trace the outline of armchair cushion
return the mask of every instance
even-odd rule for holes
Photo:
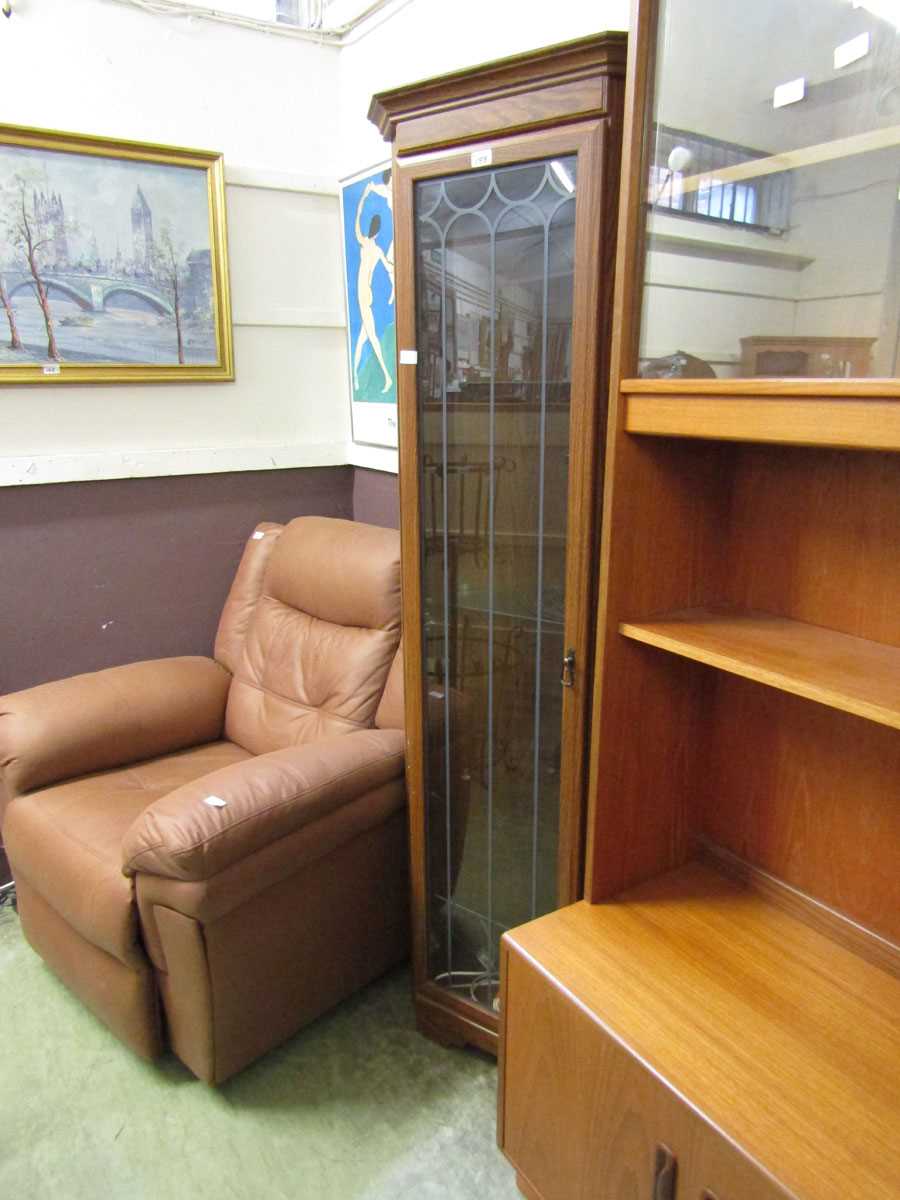
[[[0,698],[0,768],[11,797],[61,780],[146,759],[221,738],[230,674],[213,660],[203,657],[182,657],[134,663],[49,683]]]
[[[246,544],[222,612],[215,640],[214,658],[231,672],[235,672],[239,663],[246,633],[256,605],[262,593],[266,566],[283,529],[282,525],[263,521],[256,528]]]
[[[131,882],[121,871],[122,837],[146,807],[185,783],[247,758],[246,752],[231,743],[217,742],[185,750],[144,763],[68,781],[16,798],[10,805],[4,833],[18,881],[27,883],[83,938],[124,963],[135,966],[144,960],[137,943],[137,927]]]
[[[260,585],[262,592],[245,626],[227,706],[225,735],[255,755],[372,727],[400,634],[400,553],[397,532],[343,520],[304,516],[293,521],[279,534],[258,539],[260,547],[272,543]]]
[[[123,838],[124,872],[128,874],[143,872],[180,880],[206,880],[243,858],[325,816],[353,800],[401,776],[404,768],[404,736],[400,730],[372,730],[358,731],[267,753],[215,772],[179,788],[152,804],[132,825]]]

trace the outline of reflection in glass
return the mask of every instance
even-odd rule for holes
[[[646,165],[647,242],[639,368],[648,377],[898,377],[900,368],[900,6],[852,4],[847,0],[760,0],[750,7],[741,0],[663,0],[652,130]]]
[[[575,216],[576,161],[575,157],[461,175],[415,185],[419,429],[420,433],[424,634],[428,720],[426,763],[430,974],[438,983],[491,1008],[496,996],[499,935],[508,928],[556,907],[561,711],[559,673],[563,650],[565,554]]]

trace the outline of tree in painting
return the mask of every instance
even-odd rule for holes
[[[180,364],[186,363],[185,352],[183,322],[183,297],[185,268],[182,261],[184,257],[181,247],[177,247],[173,237],[170,222],[164,222],[161,229],[154,264],[154,273],[161,288],[167,293],[173,308],[177,348],[177,359]]]
[[[17,324],[14,310],[2,277],[0,275],[0,300],[9,326],[10,336],[9,349],[14,350],[22,350],[22,343]]]
[[[52,249],[53,239],[42,227],[36,207],[40,199],[24,174],[17,173],[4,190],[0,210],[0,247],[4,251],[3,258],[15,265],[17,260],[24,264],[30,274],[45,326],[48,358],[54,361],[60,361],[53,316],[44,274],[44,266],[48,252]],[[2,278],[0,278],[0,297],[10,329],[10,349],[21,350],[22,346],[13,305]]]
[[[33,213],[29,215],[26,182],[20,175],[17,179],[18,194],[16,219],[13,225],[13,243],[24,256],[33,279],[47,334],[47,354],[49,359],[59,362],[61,357],[57,345],[52,314],[46,287],[41,271],[42,254],[49,242],[49,238],[38,236],[37,224]]]
[[[15,312],[2,272],[3,265],[11,261],[13,254],[12,241],[13,214],[15,197],[12,190],[8,185],[0,193],[0,299],[9,328],[10,333],[9,350],[20,351],[23,347]]]

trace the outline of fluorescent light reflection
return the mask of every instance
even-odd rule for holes
[[[852,0],[853,8],[862,8],[879,18],[893,24],[896,28],[900,30],[900,0]]]
[[[569,172],[563,163],[557,160],[551,160],[551,168],[565,189],[572,195],[575,190],[575,184]]]

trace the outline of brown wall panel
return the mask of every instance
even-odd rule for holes
[[[353,516],[354,479],[350,466],[85,482],[0,489],[0,693],[22,689],[52,679],[134,660],[182,654],[210,653],[219,613],[246,537],[259,520],[285,521],[300,515]]]
[[[355,468],[353,487],[353,515],[355,520],[390,528],[399,528],[399,501],[398,478],[397,474],[362,468]]]

